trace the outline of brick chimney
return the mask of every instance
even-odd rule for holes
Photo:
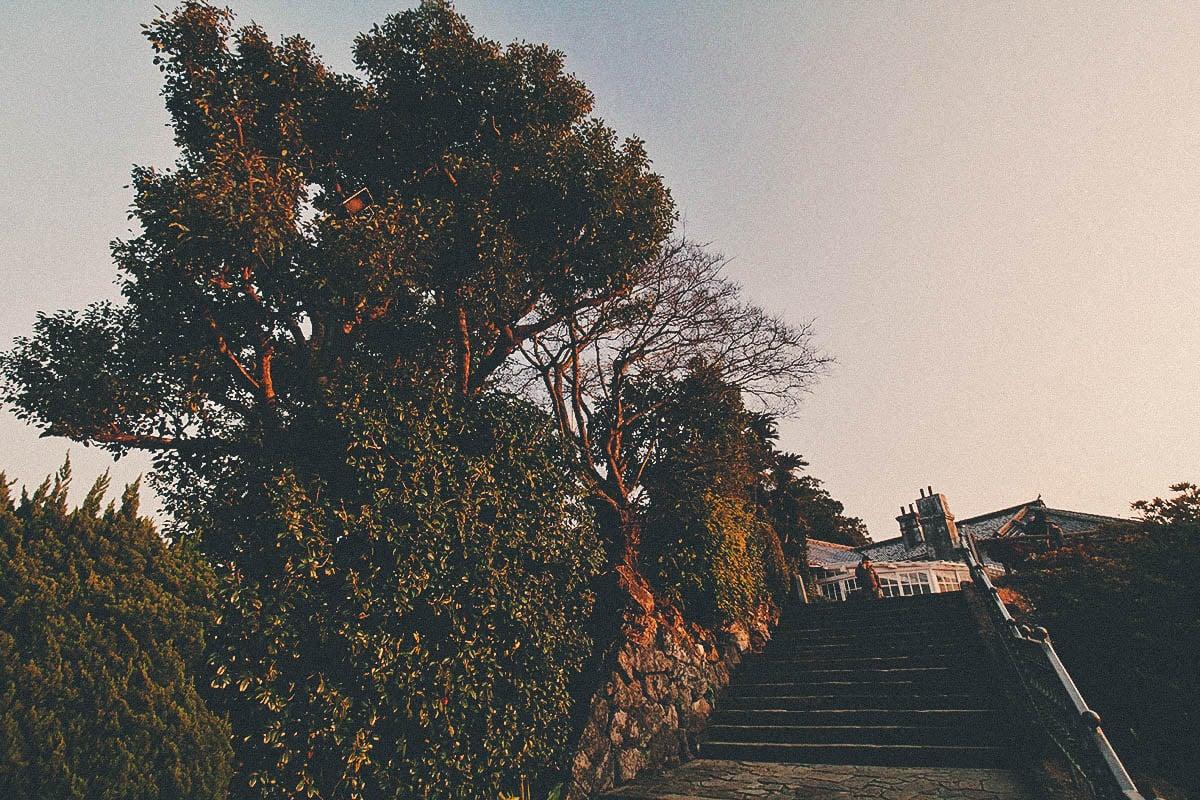
[[[925,541],[925,536],[919,514],[914,509],[913,504],[909,504],[907,512],[904,506],[900,506],[900,515],[896,518],[900,526],[902,536],[905,546],[911,548]]]
[[[934,493],[930,485],[927,492],[923,488],[915,504],[908,505],[908,512],[901,506],[901,514],[897,519],[900,525],[902,537],[907,547],[912,547],[922,542],[927,543],[933,550],[938,559],[957,558],[956,552],[959,547],[959,537],[956,525],[945,496],[939,493]]]

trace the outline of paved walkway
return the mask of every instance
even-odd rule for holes
[[[619,787],[604,797],[626,800],[1035,800],[1018,775],[1008,770],[989,769],[816,765],[698,759],[657,777]]]

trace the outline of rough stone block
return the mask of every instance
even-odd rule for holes
[[[616,783],[622,783],[633,780],[646,764],[646,756],[641,750],[634,748],[629,748],[618,751],[616,759]]]

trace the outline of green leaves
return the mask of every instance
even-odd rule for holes
[[[203,639],[212,621],[207,599],[213,588],[212,572],[183,547],[164,545],[150,522],[136,515],[136,486],[128,488],[120,510],[99,511],[108,477],[98,479],[81,508],[71,513],[65,505],[70,472],[65,467],[55,480],[15,505],[6,495],[0,506],[0,785],[13,800],[50,798],[225,798],[231,770],[228,728],[202,701],[193,678],[203,659]]]
[[[214,655],[221,674],[217,699],[235,723],[245,790],[264,797],[303,797],[311,786],[328,798],[495,796],[524,778],[537,782],[554,780],[567,748],[572,685],[591,649],[585,628],[593,600],[589,583],[600,567],[600,553],[582,490],[560,459],[561,447],[545,417],[525,403],[498,394],[463,400],[408,382],[389,386],[354,384],[334,388],[346,437],[339,470],[312,475],[301,462],[271,473],[265,494],[233,507],[214,503],[213,525],[203,536],[230,556],[222,592],[222,636]],[[241,472],[229,480],[258,486]]]
[[[112,245],[125,302],[47,318],[0,363],[10,403],[43,429],[115,449],[189,450],[236,447],[239,437],[279,428],[321,403],[322,387],[345,367],[387,371],[398,361],[441,370],[464,392],[480,391],[530,334],[625,288],[630,271],[656,254],[675,223],[672,201],[637,140],[622,141],[591,114],[591,96],[577,79],[563,72],[562,55],[545,47],[517,44],[505,48],[479,37],[447,3],[425,2],[360,36],[354,50],[360,74],[339,76],[325,67],[308,42],[295,36],[275,43],[256,25],[236,29],[231,12],[190,0],[150,22],[145,31],[164,76],[163,94],[181,154],[171,169],[135,168],[131,216],[140,232]],[[370,203],[352,213],[341,203],[361,189]]]

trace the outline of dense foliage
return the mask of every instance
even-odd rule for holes
[[[587,584],[600,566],[600,551],[580,487],[562,465],[555,434],[535,408],[499,395],[476,400],[413,398],[410,392],[347,396],[342,416],[349,435],[341,484],[288,467],[250,482],[270,489],[231,508],[213,501],[212,534],[230,556],[221,597],[225,616],[215,660],[224,701],[242,743],[238,751],[246,795],[385,798],[406,797],[497,797],[501,789],[516,794],[523,779],[533,786],[553,781],[568,743],[572,681],[591,650],[585,628],[593,599]],[[247,476],[235,470],[215,496],[235,489]]]
[[[652,444],[642,445],[654,451],[644,475],[647,499],[644,549],[649,571],[665,593],[679,601],[685,610],[703,620],[730,621],[743,619],[770,596],[783,599],[790,588],[789,570],[767,507],[759,502],[758,484],[777,455],[772,447],[769,420],[746,410],[740,391],[711,366],[696,364],[683,380],[644,387],[637,400],[655,411],[637,432],[655,437]]]
[[[230,776],[229,729],[202,701],[192,676],[203,657],[203,638],[212,621],[209,597],[215,581],[207,567],[183,547],[162,542],[150,521],[138,516],[138,486],[127,487],[120,506],[102,506],[108,479],[97,481],[78,510],[67,510],[68,468],[14,504],[7,480],[0,473],[0,796],[14,800],[126,800],[172,798],[203,800],[225,798]]]
[[[1200,794],[1200,766],[1194,756],[1200,749],[1200,736],[1196,723],[1200,718],[1200,598],[1195,577],[1200,573],[1200,490],[1192,484],[1173,485],[1174,497],[1136,503],[1144,519],[1134,530],[1091,538],[1033,557],[1022,572],[1008,582],[1035,604],[1035,617],[1053,633],[1055,645],[1090,704],[1100,712],[1107,733],[1140,776],[1162,776],[1194,795]]]
[[[113,246],[124,302],[43,317],[4,362],[9,398],[20,415],[52,432],[122,450],[132,447],[189,454],[231,451],[249,436],[270,436],[324,412],[324,384],[344,370],[391,374],[398,362],[436,366],[464,393],[480,389],[524,340],[579,308],[625,291],[634,266],[655,258],[676,216],[669,196],[637,140],[622,141],[591,115],[592,97],[578,80],[563,72],[562,55],[543,46],[497,44],[477,37],[448,4],[431,0],[359,36],[354,52],[357,75],[336,74],[297,36],[275,44],[254,24],[234,30],[230,12],[192,1],[158,18],[145,30],[165,78],[163,93],[181,155],[171,170],[140,167],[134,171],[132,216],[141,231]]]

